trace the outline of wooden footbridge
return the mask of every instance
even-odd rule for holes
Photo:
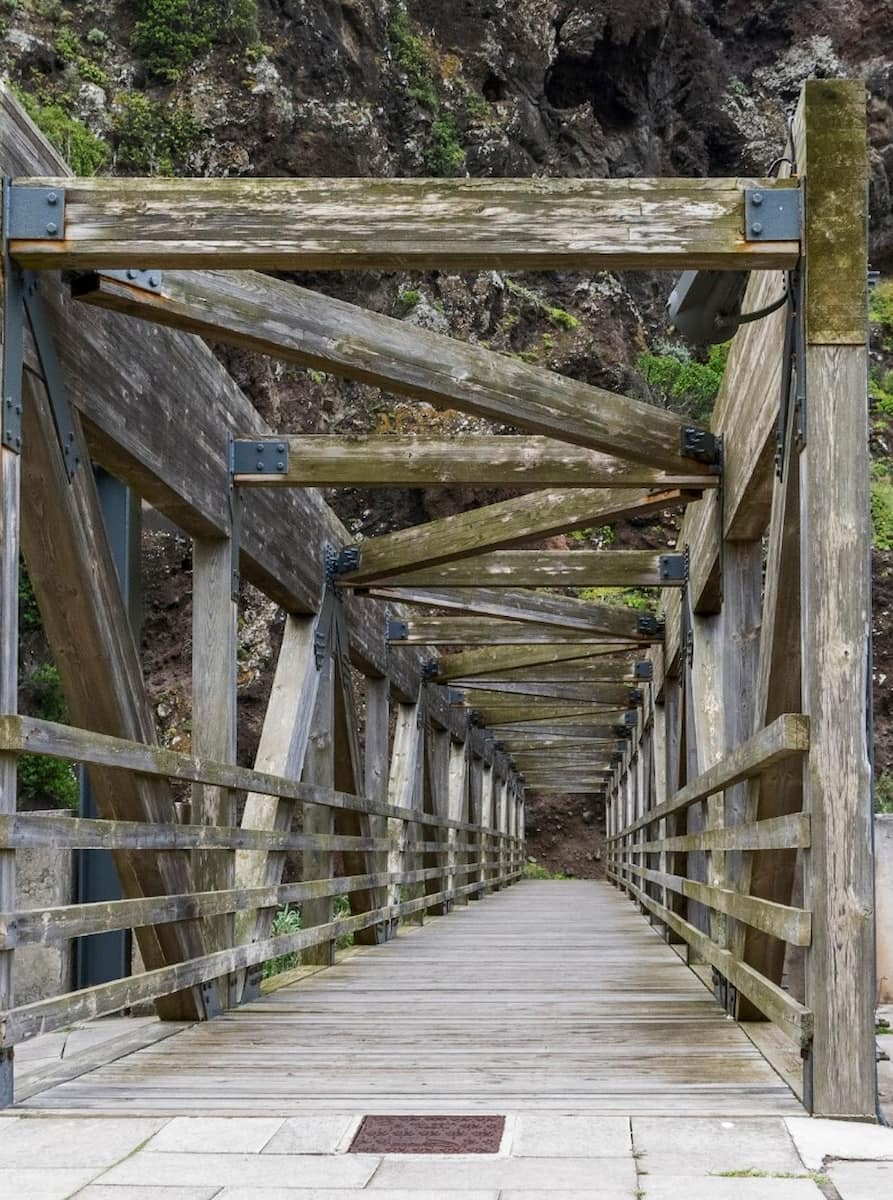
[[[855,81],[807,83],[778,170],[759,180],[216,180],[73,178],[7,91],[0,96],[0,162],[4,176],[2,451],[0,455],[0,1098],[12,1103],[14,1046],[42,1032],[148,1001],[188,1031],[28,1102],[55,1108],[197,1111],[342,1104],[453,1108],[543,1105],[729,1112],[797,1111],[796,1102],[743,1032],[762,1021],[802,1064],[804,1104],[818,1114],[875,1119],[870,727],[870,542],[866,389],[866,93]],[[711,427],[308,291],[260,271],[436,269],[750,271],[744,312],[774,311],[737,332]],[[92,459],[193,538],[193,709],[190,753],[161,749],[97,498]],[[202,340],[226,343],[510,426],[516,435],[456,439],[297,437],[269,429]],[[612,884],[522,884],[525,793],[585,792],[606,802]],[[518,487],[519,497],[355,544],[314,488],[461,485]],[[15,1003],[16,948],[133,928],[145,972],[25,1005]],[[238,578],[249,580],[288,614],[255,766],[235,766]],[[124,899],[17,912],[15,851],[39,845],[113,851]],[[66,726],[17,715],[17,601],[21,546],[71,713]],[[16,760],[23,751],[86,765],[99,815],[63,821],[16,811]],[[662,552],[530,550],[550,535],[668,509],[684,510],[680,540]],[[288,952],[324,968],[347,932],[361,949],[338,966],[259,999],[262,964]],[[577,598],[584,586],[654,587],[661,616]],[[274,934],[272,916],[285,903],[301,907],[302,929]],[[282,882],[287,853],[301,853],[301,881]]]

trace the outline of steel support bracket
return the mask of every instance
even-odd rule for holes
[[[41,371],[49,400],[54,424],[62,455],[67,478],[70,482],[80,464],[73,414],[65,392],[61,370],[39,292],[38,277],[32,272],[24,272],[22,276],[22,299],[40,364]]]
[[[256,439],[234,439],[231,470],[234,475],[274,475],[287,473],[288,467],[288,445],[282,438],[258,438]]]
[[[161,293],[163,286],[163,273],[157,269],[140,269],[131,267],[123,269],[103,269],[95,273],[95,277],[105,277],[121,281],[133,288],[154,293]]]
[[[639,715],[636,710],[630,710],[626,712],[625,711],[623,719],[626,726],[630,727],[634,727],[638,725]]]
[[[57,187],[51,188],[18,184],[9,184],[9,201],[4,226],[5,240],[63,240],[65,235],[65,218],[66,194],[64,189]]]
[[[232,476],[232,468],[234,452],[234,440],[231,434],[227,437],[227,460],[230,472],[228,494],[228,500],[230,521],[231,563],[231,599],[237,603],[239,599],[240,583],[240,545],[242,506],[241,496],[234,484]]]
[[[314,631],[314,660],[317,671],[321,671],[333,653],[335,646],[337,597],[332,586],[327,586]]]
[[[3,309],[3,345],[2,420],[0,424],[0,435],[3,445],[8,449],[20,454],[22,447],[22,417],[23,407],[22,388],[24,353],[24,308],[22,296],[23,286],[22,273],[7,258],[5,278],[5,301]]]
[[[680,448],[681,456],[713,467],[712,473],[719,474],[722,468],[722,446],[721,439],[709,431],[693,426],[684,426],[681,431]]]
[[[637,688],[633,688],[628,691],[627,697],[629,705],[638,707],[643,705],[644,701],[644,690]]]
[[[745,189],[745,241],[763,242],[800,241],[802,236],[802,195],[799,186],[768,190],[759,188]]]
[[[664,619],[653,614],[643,614],[638,617],[637,622],[637,627],[639,635],[658,637],[663,635],[665,631],[665,623]]]
[[[401,642],[407,639],[409,632],[408,622],[392,618],[388,618],[386,622],[386,640],[389,642]]]
[[[689,575],[689,552],[687,546],[682,554],[661,555],[659,561],[659,571],[662,585],[673,584],[683,584],[687,582]]]
[[[649,682],[653,681],[654,672],[653,663],[650,661],[639,661],[634,664],[634,676],[637,681],[645,682]]]
[[[421,677],[423,681],[431,681],[435,679],[439,670],[439,663],[436,657],[425,661],[421,664],[420,671]]]

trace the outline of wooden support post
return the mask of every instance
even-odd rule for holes
[[[228,539],[193,539],[192,631],[192,753],[218,762],[236,762],[236,629],[237,605],[232,596],[233,568],[232,542]],[[231,790],[198,784],[193,786],[192,821],[196,824],[231,827],[236,824],[236,803]],[[194,851],[194,872],[197,891],[227,890],[235,885],[235,864],[233,851]],[[205,919],[205,928],[209,952],[230,949],[235,943],[234,914]],[[238,1001],[235,980],[219,982],[220,1001],[231,1006]]]
[[[494,820],[494,795],[495,783],[493,763],[484,760],[481,775],[481,824],[480,851],[481,865],[480,880],[482,887],[480,895],[488,894],[492,889],[490,884],[491,874],[490,860],[495,849],[493,836],[482,831],[493,826]]]
[[[414,807],[417,790],[418,767],[422,749],[422,734],[420,701],[413,703],[402,703],[398,705],[388,785],[388,804],[406,808]],[[411,837],[409,823],[399,818],[388,818],[388,833],[390,844],[388,855],[388,869],[391,876],[407,872],[410,856],[408,849]],[[390,905],[398,905],[401,900],[401,882],[392,882],[389,889]],[[399,920],[395,917],[391,923],[391,936],[396,936]]]
[[[365,769],[365,791],[368,798],[378,803],[388,803],[390,688],[389,680],[384,677],[367,677],[365,683],[365,734],[364,747]],[[372,837],[385,839],[388,835],[388,817],[375,816],[370,819]],[[388,870],[388,851],[378,851],[370,855],[370,864],[375,874],[382,873]],[[388,890],[386,886],[375,890],[375,907],[385,907],[388,903]],[[386,922],[383,933],[386,937],[390,926]]]
[[[471,819],[467,814],[468,778],[468,743],[451,740],[449,748],[448,781],[448,816],[452,820],[468,823]],[[455,848],[460,836],[458,830],[452,829],[448,831],[448,888],[453,894],[457,886],[462,886],[469,882],[468,875],[456,876],[460,866],[466,866],[470,861],[470,856],[466,853],[458,854]],[[465,906],[468,902],[468,896],[463,896],[455,899],[455,903]],[[470,840],[466,833],[462,831],[461,840],[466,841]]]
[[[334,662],[330,657],[322,667],[309,739],[304,760],[303,781],[327,788],[333,788],[335,780],[334,709]],[[305,804],[303,808],[303,833],[332,835],[335,831],[334,812],[329,806]],[[331,851],[305,850],[302,857],[302,877],[306,880],[327,879],[334,875],[333,855]],[[332,920],[333,901],[331,896],[307,901],[302,905],[302,928],[326,924]],[[306,964],[331,965],[334,961],[335,943],[330,940],[303,951],[302,962]]]
[[[4,712],[15,713],[18,708],[18,637],[19,555],[19,507],[21,460],[19,455],[5,446],[0,446],[0,707]],[[17,755],[0,752],[0,815],[14,814],[16,810],[17,786]],[[0,911],[13,912],[16,906],[15,850],[0,850]],[[0,1012],[14,1005],[13,949],[0,950]],[[0,1109],[13,1104],[14,1070],[14,1053],[11,1047],[0,1050]]]
[[[316,664],[314,645],[317,618],[288,616],[255,762],[257,770],[296,779],[301,778],[320,681],[320,672]],[[237,851],[235,863],[236,887],[274,886],[281,881],[285,860],[284,854],[276,852]],[[253,793],[248,795],[242,817],[242,828],[265,830],[290,830],[294,813],[294,801]],[[236,926],[238,942],[265,940],[274,917],[272,910],[249,910],[237,916]],[[243,996],[250,998],[259,982],[259,973],[254,973],[243,989]]]
[[[435,728],[429,732],[427,739],[427,781],[426,796],[430,804],[430,811],[440,817],[447,817],[449,813],[449,765],[450,735],[447,731]],[[449,859],[448,830],[436,827],[424,827],[426,840],[442,843],[442,850],[425,855],[423,860],[425,867],[437,867],[441,873],[426,882],[425,889],[430,895],[446,891],[449,873]],[[450,906],[448,898],[434,904],[426,910],[433,915],[447,915]]]
[[[483,809],[483,782],[484,762],[478,753],[472,749],[471,753],[469,787],[469,821],[477,827],[477,832],[468,838],[476,846],[469,856],[469,865],[481,863],[484,853],[484,839],[481,831],[483,823],[482,813]],[[479,865],[477,870],[469,873],[465,883],[481,883],[481,871]],[[482,894],[480,890],[469,893],[469,901],[479,900]]]
[[[806,907],[813,912],[813,939],[807,956],[806,1001],[815,1014],[815,1041],[807,1072],[807,1092],[815,1115],[874,1119],[876,1111],[873,860],[871,795],[866,720],[870,626],[870,514],[866,392],[867,356],[866,196],[868,183],[865,87],[860,81],[807,81],[793,128],[798,171],[805,177],[805,445],[800,456],[803,710],[810,718],[810,747],[805,774],[805,805],[812,821],[812,844],[805,866]]]

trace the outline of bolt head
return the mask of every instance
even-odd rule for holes
[[[47,201],[48,205],[56,205],[58,197],[56,192],[49,192],[47,196]]]
[[[754,193],[751,198],[751,201],[754,206],[758,206],[762,204],[763,200],[763,197],[761,193]]]
[[[151,287],[155,287],[159,286],[160,280],[158,275],[153,274],[149,276],[149,284]]]
[[[763,229],[762,222],[753,222],[751,228],[752,232],[755,234],[760,234]]]
[[[126,275],[128,280],[135,280],[137,276],[136,270],[132,269],[127,269]]]
[[[58,232],[58,228],[57,223],[51,222],[46,225],[46,231],[48,235],[54,235]]]

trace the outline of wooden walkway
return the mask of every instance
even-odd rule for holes
[[[341,963],[209,1023],[191,1026],[160,1042],[30,1098],[26,1108],[114,1114],[290,1114],[328,1110],[405,1113],[555,1109],[621,1113],[748,1115],[803,1114],[800,1104],[743,1031],[724,1014],[705,987],[628,902],[607,884],[583,881],[523,882],[378,947],[364,948]]]

